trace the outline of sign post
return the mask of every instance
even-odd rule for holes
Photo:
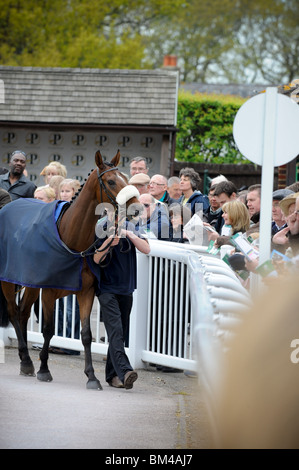
[[[276,149],[275,146],[275,140],[277,121],[277,88],[267,88],[264,103],[264,130],[263,134],[262,167],[261,184],[262,188],[261,197],[260,222],[260,226],[259,249],[260,253],[259,262],[261,264],[265,261],[270,258],[271,246],[271,233],[272,211],[272,200],[274,176],[275,156]]]
[[[240,151],[248,160],[262,166],[261,192],[260,228],[259,247],[260,255],[259,260],[260,264],[270,258],[271,240],[272,202],[274,171],[274,167],[282,165],[294,159],[299,153],[299,141],[298,137],[299,123],[299,106],[289,98],[277,92],[277,88],[269,87],[265,92],[254,97],[243,104],[237,113],[234,121],[233,130],[234,139]]]

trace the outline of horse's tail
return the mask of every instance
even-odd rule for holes
[[[0,281],[0,327],[6,328],[9,324],[9,317],[7,307],[7,302],[2,290],[1,283]]]

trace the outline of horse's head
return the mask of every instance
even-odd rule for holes
[[[99,150],[95,155],[95,162],[97,166],[97,172],[99,184],[97,188],[97,199],[99,203],[106,203],[111,204],[116,212],[129,217],[129,218],[138,214],[142,209],[142,205],[138,202],[139,193],[136,187],[128,184],[127,179],[118,169],[118,165],[120,160],[120,154],[119,150],[110,163],[105,163]]]

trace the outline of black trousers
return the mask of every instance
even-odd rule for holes
[[[106,380],[107,382],[111,381],[114,376],[118,376],[123,383],[125,373],[133,369],[125,352],[125,345],[124,345],[129,325],[129,318],[132,306],[133,298],[132,294],[128,295],[123,295],[107,293],[98,295],[98,297],[100,304],[103,321],[107,332],[109,345],[108,349],[106,365]]]

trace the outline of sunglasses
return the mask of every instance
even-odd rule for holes
[[[26,155],[24,151],[18,150],[16,150],[12,152],[11,157],[15,155],[16,154],[21,154],[26,157]]]
[[[12,153],[9,158],[9,161],[12,162],[12,159],[13,161],[15,155],[20,154],[23,156],[24,156],[25,159],[27,159],[25,152],[24,152],[20,150],[17,150],[13,152]]]

